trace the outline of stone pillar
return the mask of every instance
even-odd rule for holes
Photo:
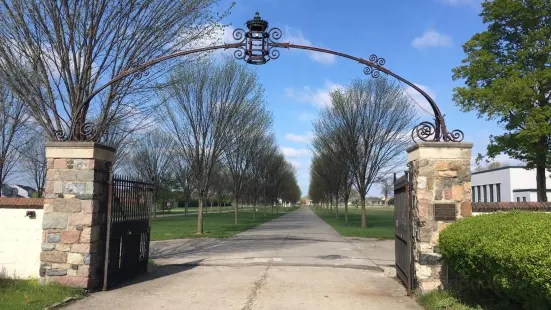
[[[446,278],[446,270],[442,266],[441,256],[438,249],[438,243],[439,233],[448,225],[461,218],[471,216],[471,176],[470,167],[472,143],[432,142],[423,142],[415,145],[408,150],[408,165],[412,175],[413,215],[412,221],[413,229],[414,273],[414,285],[423,292],[431,291],[440,287]]]
[[[106,218],[109,168],[114,159],[115,149],[91,142],[51,142],[46,144],[47,174],[45,193],[42,245],[40,275],[43,282],[53,281],[66,285],[85,288],[96,288],[102,279],[103,269],[103,259],[105,250]]]

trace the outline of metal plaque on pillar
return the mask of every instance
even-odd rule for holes
[[[456,207],[454,203],[450,203],[446,204],[444,203],[434,204],[434,220],[439,221],[455,221],[456,219]]]

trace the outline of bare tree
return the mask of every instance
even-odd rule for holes
[[[267,164],[270,160],[277,152],[277,148],[274,135],[270,134],[258,139],[254,145],[254,149],[252,153],[251,163],[249,171],[250,177],[248,181],[252,200],[253,202],[253,220],[256,220],[256,211],[258,200],[262,195],[262,193],[265,189],[264,187],[267,183],[266,178],[270,178],[267,172],[268,166]]]
[[[337,90],[331,94],[332,105],[324,110],[320,118],[315,124],[315,133],[320,136],[332,134],[336,134],[339,148],[344,151],[345,158],[353,174],[354,184],[360,195],[362,209],[361,222],[362,229],[367,227],[365,203],[365,196],[379,176],[388,174],[398,163],[399,155],[405,151],[407,143],[407,133],[411,127],[415,112],[410,100],[405,96],[401,88],[382,77],[377,79],[361,80],[356,80],[345,90]]]
[[[184,199],[184,215],[188,214],[189,203],[193,192],[193,175],[192,170],[185,160],[185,158],[178,148],[174,153],[174,157],[172,163],[176,180]]]
[[[348,207],[349,201],[351,196],[351,192],[353,184],[353,175],[351,172],[350,166],[349,168],[347,164],[342,167],[343,171],[341,171],[343,180],[342,178],[341,184],[340,182],[344,206],[344,217],[345,223],[348,223],[348,214],[349,216]]]
[[[4,185],[7,179],[13,172],[22,154],[19,150],[23,148],[27,142],[29,129],[26,126],[29,118],[26,107],[21,101],[13,95],[13,93],[0,82],[0,189]]]
[[[231,187],[228,185],[231,184],[231,177],[227,167],[220,163],[215,166],[212,177],[212,187],[215,193],[215,197],[217,202],[218,212],[221,213],[222,211],[222,204],[225,204],[226,199],[231,196],[232,192]]]
[[[45,137],[38,133],[31,136],[31,138],[21,150],[20,148],[21,153],[20,160],[22,173],[33,182],[37,190],[38,199],[39,198],[43,197],[47,171],[47,162],[45,154]]]
[[[163,185],[171,179],[173,172],[171,168],[173,166],[172,161],[175,150],[174,141],[169,134],[157,129],[140,137],[132,148],[131,153],[129,169],[131,174],[139,177],[153,183],[153,197],[154,201],[158,206],[159,193]]]
[[[203,207],[211,183],[214,168],[221,158],[222,154],[231,147],[233,143],[244,138],[234,133],[242,134],[246,132],[231,130],[235,126],[243,122],[263,99],[263,92],[257,81],[257,76],[243,65],[237,63],[232,59],[227,59],[221,62],[205,62],[200,65],[185,67],[174,72],[171,78],[168,98],[165,102],[163,111],[166,115],[166,125],[177,140],[179,146],[193,172],[195,185],[198,192],[199,204],[197,230],[198,235],[203,233]]]
[[[274,210],[274,206],[276,201],[278,197],[278,188],[283,176],[284,171],[286,163],[284,155],[278,150],[268,157],[265,162],[266,168],[264,171],[265,175],[264,176],[264,189],[265,191],[264,196],[265,203],[271,204],[271,213],[273,216]],[[265,204],[264,215],[266,215],[266,204]]]
[[[235,224],[238,224],[238,208],[244,185],[250,176],[250,170],[256,153],[259,151],[259,142],[267,133],[272,123],[271,116],[265,109],[261,102],[257,102],[255,106],[247,113],[247,117],[241,117],[240,122],[234,124],[230,129],[232,136],[241,137],[238,139],[234,139],[225,151],[225,162],[231,177],[233,188],[233,193],[235,205],[235,214],[234,218]]]
[[[346,204],[348,199],[350,188],[350,168],[346,158],[344,150],[340,148],[338,138],[338,133],[326,133],[322,135],[315,135],[312,143],[315,155],[318,157],[320,162],[316,165],[313,165],[314,173],[318,173],[318,176],[323,179],[324,190],[330,195],[331,213],[332,211],[332,202],[334,197],[336,202],[336,208],[335,217],[339,218],[338,206],[341,195],[345,194],[345,223],[348,219],[348,212]]]
[[[389,197],[393,196],[394,186],[393,182],[392,182],[391,178],[385,177],[383,177],[380,181],[379,183],[381,188],[381,193],[384,197],[385,202],[385,206],[388,206],[388,201]]]
[[[66,1],[40,0],[0,0],[0,77],[4,78],[10,90],[31,108],[29,112],[50,138],[55,140],[57,130],[64,130],[68,137],[75,140],[90,139],[98,140],[108,131],[115,118],[126,120],[140,118],[151,113],[152,107],[147,97],[160,76],[171,66],[169,62],[128,77],[107,87],[99,96],[92,97],[100,91],[103,84],[127,69],[136,67],[146,61],[188,47],[199,41],[210,41],[219,22],[227,13],[217,14],[210,11],[219,0],[174,1],[170,0],[144,1],[140,0],[70,0]],[[91,127],[84,124],[92,121],[98,124],[98,135],[94,137]]]

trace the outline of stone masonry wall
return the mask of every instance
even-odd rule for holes
[[[108,169],[110,161],[95,158],[93,150],[97,145],[88,143],[82,144],[90,156],[74,150],[78,143],[67,143],[68,149],[58,143],[53,147],[47,146],[47,163],[48,171],[45,191],[44,216],[42,226],[43,231],[42,238],[40,277],[46,281],[54,281],[66,285],[87,288],[93,288],[100,284],[103,269],[104,239],[107,193]],[[48,147],[56,149],[58,156],[69,157],[73,153],[77,156],[90,158],[64,158],[48,157]],[[65,152],[59,153],[60,147]]]
[[[442,266],[441,256],[438,249],[438,240],[440,232],[451,223],[461,218],[471,216],[471,180],[470,165],[472,144],[462,143],[428,143],[417,145],[408,151],[410,171],[412,175],[412,192],[414,196],[413,209],[414,269],[415,273],[414,280],[416,286],[423,292],[430,291],[440,287],[446,278],[445,270]]]

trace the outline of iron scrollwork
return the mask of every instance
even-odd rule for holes
[[[141,79],[142,77],[146,77],[150,74],[149,73],[148,67],[144,68],[140,68],[144,66],[145,62],[145,61],[142,57],[138,57],[136,61],[132,63],[132,68],[137,69],[137,71],[132,75],[137,79]]]
[[[444,118],[434,100],[424,91],[413,83],[384,67],[386,60],[374,54],[370,55],[368,60],[331,50],[317,47],[278,42],[284,36],[279,28],[268,28],[269,23],[261,18],[257,11],[254,18],[246,22],[247,29],[235,29],[232,35],[235,42],[216,46],[207,47],[184,51],[177,51],[171,54],[158,57],[145,62],[142,58],[137,58],[135,62],[131,62],[131,67],[115,77],[89,95],[84,102],[87,102],[109,85],[119,81],[127,76],[132,76],[138,79],[149,74],[148,68],[156,64],[166,60],[190,54],[219,49],[234,49],[234,57],[249,64],[262,65],[273,59],[279,58],[280,54],[279,48],[291,48],[326,53],[342,57],[356,61],[366,66],[362,72],[376,79],[383,73],[393,77],[413,88],[425,97],[433,109],[435,118],[434,123],[426,121],[414,127],[411,139],[435,142],[441,141],[450,142],[459,142],[463,140],[464,136],[463,132],[459,130],[447,131]],[[87,122],[78,128],[78,135],[72,127],[68,135],[61,130],[54,132],[55,137],[59,140],[80,140],[89,141],[96,140],[98,133],[93,124]]]
[[[86,122],[81,125],[81,126],[70,129],[67,134],[64,130],[60,129],[55,131],[54,134],[55,138],[59,141],[96,141],[98,137],[98,132],[97,127],[94,123]]]
[[[281,39],[282,35],[282,31],[278,28],[273,28],[269,30],[267,38],[268,41],[267,46],[268,44],[268,49],[267,56],[271,59],[275,59],[279,58],[280,54],[279,50],[273,45],[278,42],[277,41]]]
[[[374,78],[378,78],[380,76],[380,72],[377,68],[377,67],[381,67],[385,65],[386,64],[386,60],[384,58],[380,58],[374,54],[371,54],[368,59],[374,65],[372,66],[366,66],[364,69],[364,74],[369,75],[370,75]]]
[[[444,139],[444,141],[449,142],[459,142],[463,141],[464,137],[464,132],[458,129],[456,129],[450,132],[447,132],[446,136]]]
[[[460,130],[454,130],[450,132],[444,131],[446,133],[442,134],[442,133],[436,124],[439,122],[431,123],[433,122],[424,121],[419,124],[413,128],[411,136],[413,141],[417,142],[418,139],[425,142],[435,142],[439,141],[450,142],[461,142],[464,138],[464,133]]]
[[[239,60],[243,60],[248,63],[258,65],[264,64],[273,59],[279,58],[280,54],[279,50],[276,48],[277,42],[282,36],[282,31],[278,28],[272,28],[268,30],[268,22],[262,19],[257,12],[252,20],[249,20],[246,24],[248,31],[239,28],[234,30],[232,35],[235,42],[231,45],[236,49],[234,52],[234,57]]]
[[[234,57],[239,60],[244,60],[247,54],[246,46],[245,42],[247,39],[247,32],[246,32],[242,29],[239,28],[234,30],[232,34],[233,38],[240,47],[236,48],[234,52]]]

